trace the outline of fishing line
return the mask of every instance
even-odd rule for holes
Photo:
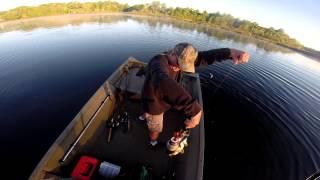
[[[221,87],[226,79],[230,76],[231,72],[233,72],[235,70],[235,66],[232,66],[229,70],[228,72],[220,82],[213,92],[212,96],[213,94],[214,96],[217,92],[220,87],[221,89]],[[210,80],[213,76],[210,71]]]
[[[224,83],[225,81],[235,69],[235,68],[236,67],[232,66],[224,77],[220,82],[216,88],[214,90],[211,97],[215,97],[214,96]],[[210,77],[211,80],[213,78],[213,74],[210,72],[209,71]],[[209,113],[210,110],[208,109],[207,108],[206,113]],[[215,124],[215,121],[213,120],[210,122]]]

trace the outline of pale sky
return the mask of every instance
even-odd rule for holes
[[[320,1],[312,0],[279,0],[275,1],[267,0],[161,0],[159,1],[168,5],[166,6],[178,7],[188,7],[202,11],[205,10],[208,12],[216,12],[227,13],[238,18],[257,22],[260,26],[269,27],[271,26],[277,29],[282,28],[292,37],[296,39],[306,46],[319,50],[320,50],[320,8]],[[68,2],[71,0],[1,0],[0,10],[6,10],[23,5],[37,5],[52,2]],[[118,2],[125,3],[130,4],[128,5],[149,3],[155,0],[117,0]],[[76,0],[80,2],[96,1],[94,0]]]

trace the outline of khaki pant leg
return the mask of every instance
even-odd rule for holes
[[[162,132],[163,128],[163,117],[164,113],[162,113],[158,115],[153,115],[146,113],[147,126],[148,126],[149,131],[154,132],[160,132],[158,133]]]

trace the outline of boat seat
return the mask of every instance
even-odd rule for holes
[[[138,73],[140,70],[140,68],[136,67],[138,68],[132,68],[124,78],[122,78],[122,80],[115,84],[115,87],[120,89],[126,91],[136,94],[141,94],[141,92],[143,85],[145,77],[145,75],[139,75]]]

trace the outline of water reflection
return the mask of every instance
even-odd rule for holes
[[[168,18],[150,17],[130,15],[112,14],[107,15],[71,15],[59,16],[45,17],[0,23],[0,33],[14,31],[31,31],[38,28],[55,28],[70,25],[76,26],[85,23],[89,23],[110,24],[129,20],[133,20],[140,23],[148,26],[155,29],[161,29],[165,27],[171,27],[198,33],[203,33],[207,35],[215,38],[220,41],[225,40],[243,44],[252,44],[259,48],[263,49],[268,52],[273,52],[292,53],[292,51],[290,50],[265,41],[255,39],[250,37],[227,31],[211,27],[201,24],[196,24],[184,21],[180,21]]]
[[[106,16],[96,15],[67,15],[65,16],[56,16],[44,17],[28,19],[23,20],[11,21],[0,23],[0,33],[14,31],[30,31],[34,30],[38,28],[56,28],[68,25],[72,25],[75,26],[80,25],[84,23],[97,22],[102,24],[103,23],[113,23],[121,21],[128,19],[129,18],[125,16],[111,15]]]

